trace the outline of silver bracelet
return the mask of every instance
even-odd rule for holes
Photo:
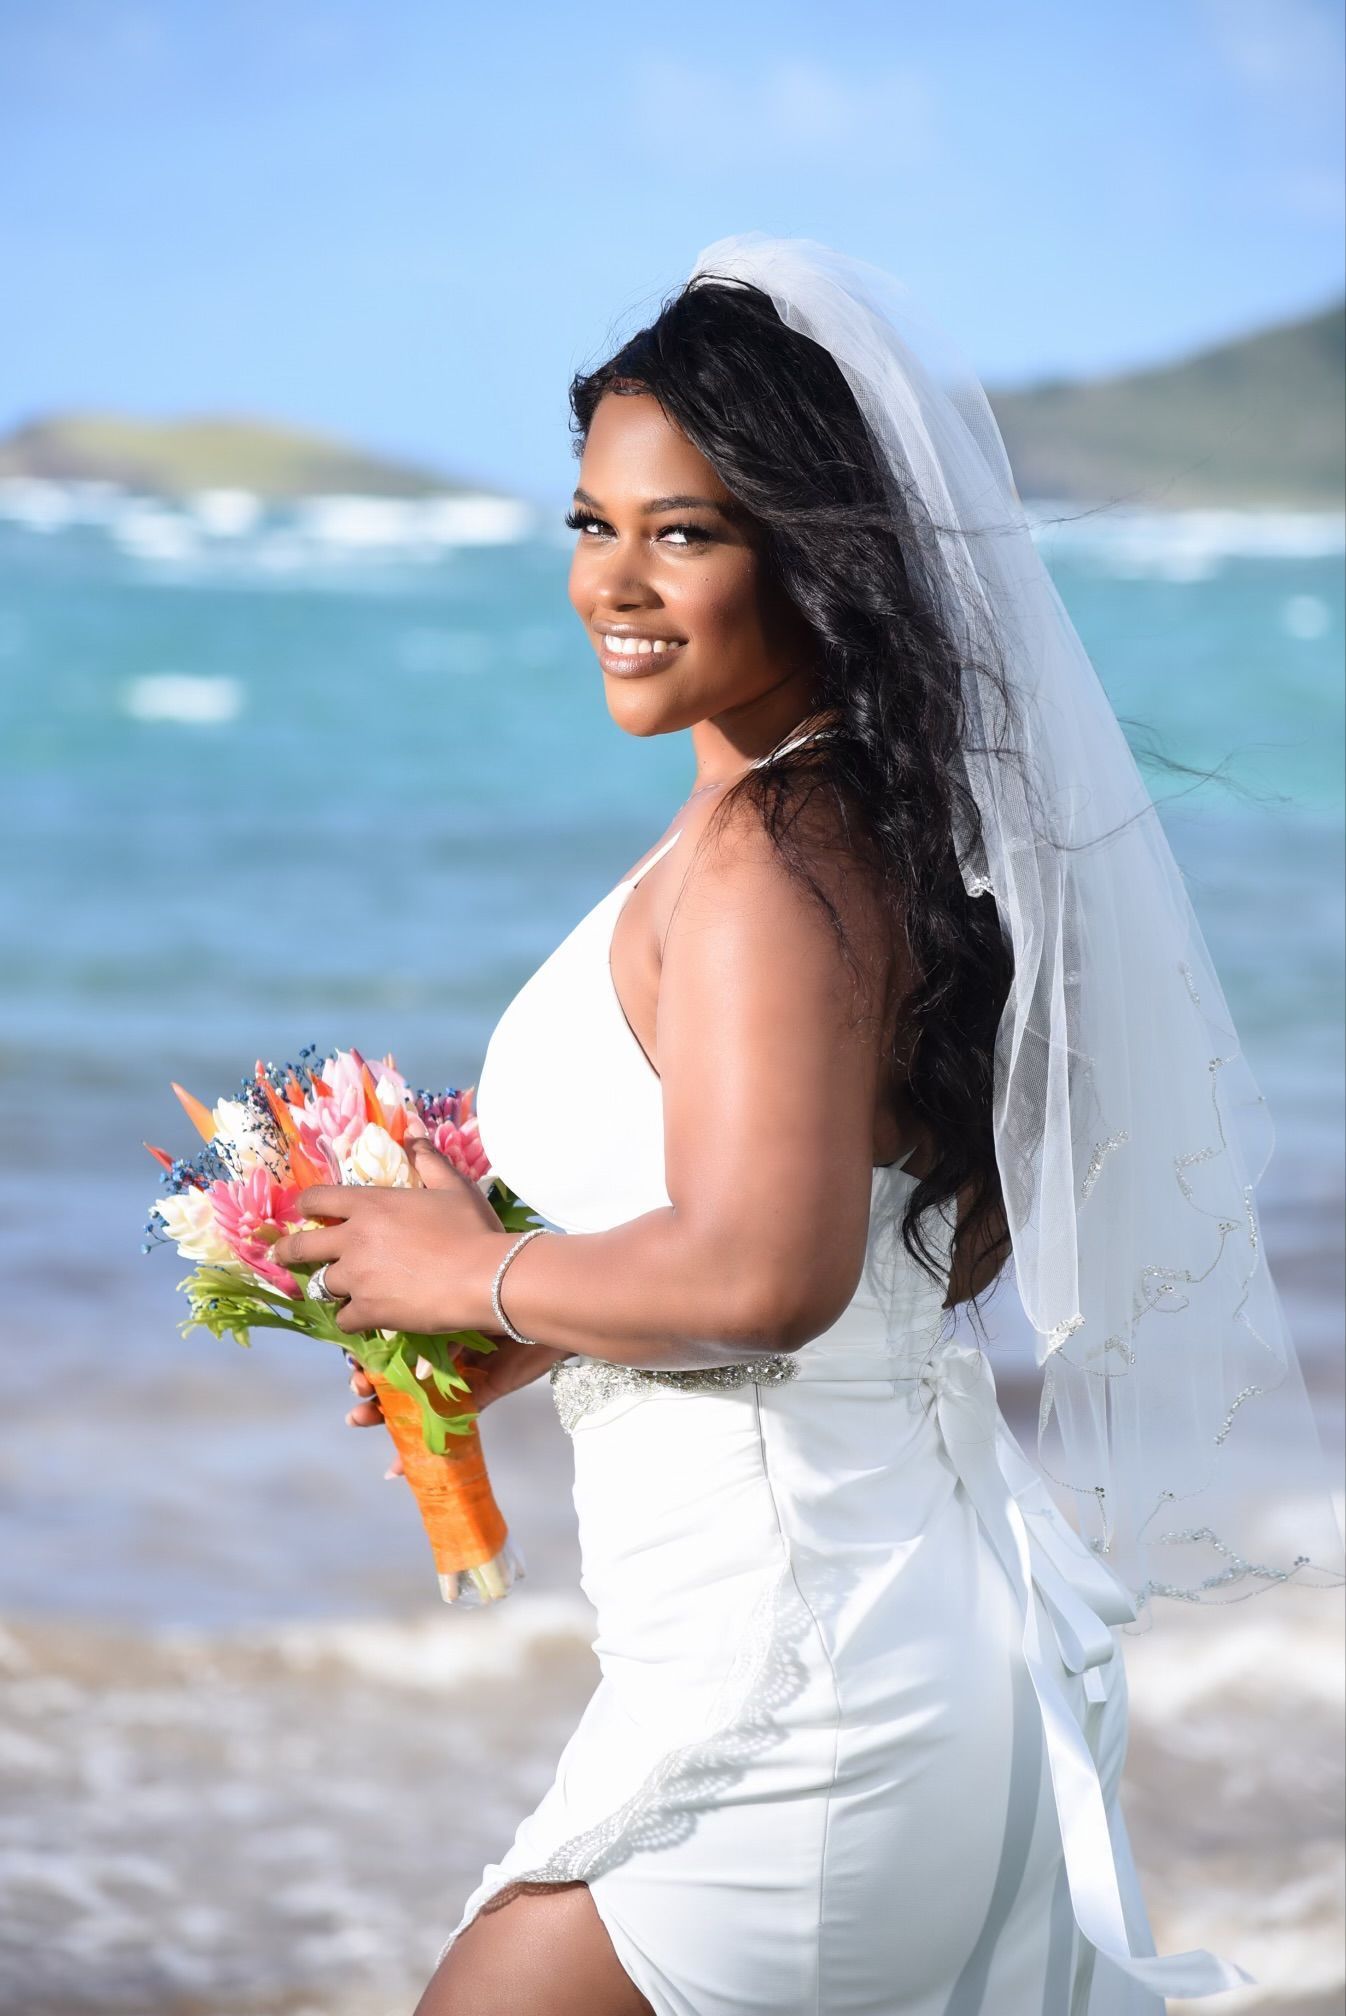
[[[500,1329],[514,1341],[522,1345],[537,1346],[537,1340],[526,1337],[514,1328],[504,1313],[500,1298],[500,1286],[506,1270],[515,1256],[529,1240],[537,1236],[548,1228],[537,1226],[523,1233],[511,1246],[502,1259],[496,1271],[492,1287],[492,1305]]]

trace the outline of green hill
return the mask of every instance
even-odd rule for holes
[[[0,438],[0,475],[69,480],[107,480],[138,491],[172,495],[212,488],[241,489],[269,499],[344,493],[404,498],[483,491],[429,469],[365,453],[338,439],[242,416],[203,416],[161,421],[141,420],[110,413],[69,413],[34,419]]]
[[[1048,380],[1022,388],[987,391],[1024,497],[1115,501],[1156,508],[1190,505],[1342,507],[1346,444],[1346,302],[1317,314],[1209,348],[1164,366],[1092,380]],[[483,490],[428,468],[364,452],[338,439],[244,416],[208,415],[154,422],[111,413],[67,413],[36,418],[0,438],[0,475],[109,480],[135,490],[172,494],[212,488],[238,488],[272,499],[340,493],[409,498]]]
[[[1018,390],[988,391],[1023,497],[1126,501],[1139,507],[1163,508],[1190,505],[1342,507],[1346,465],[1346,302],[1322,312],[1205,350],[1166,366],[1089,381],[1046,381]]]

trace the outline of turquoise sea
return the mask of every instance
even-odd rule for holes
[[[192,1147],[170,1078],[211,1102],[262,1056],[283,1061],[309,1042],[388,1052],[419,1086],[472,1083],[494,1018],[526,975],[659,835],[692,779],[688,739],[631,742],[607,718],[599,671],[565,595],[570,536],[544,517],[474,523],[356,499],[277,514],[228,492],[169,507],[94,489],[13,483],[0,488],[0,1214],[4,1229],[6,1431],[0,1467],[0,1852],[17,1904],[0,1936],[0,2010],[372,2011],[392,2008],[506,1830],[541,1789],[589,1682],[588,1614],[576,1585],[567,1453],[543,1386],[487,1420],[498,1491],[529,1558],[529,1584],[497,1614],[433,1620],[413,1508],[382,1481],[383,1436],[348,1434],[341,1362],[178,1336],[177,1257],[140,1248],[158,1171],[140,1143]],[[1117,709],[1181,761],[1226,771],[1223,786],[1150,779],[1278,1133],[1259,1197],[1265,1237],[1336,1468],[1342,1385],[1343,521],[1290,514],[1077,514],[1041,546]],[[446,1847],[391,1824],[398,1797],[437,1768],[425,1714],[448,1696],[454,1702],[456,1823]],[[1165,1927],[1161,1944],[1221,1943],[1220,1913],[1238,1913],[1237,1882],[1220,1876],[1201,1922]],[[1305,1728],[1322,1709],[1322,1611],[1298,1625]],[[1251,1711],[1243,1680],[1224,1675],[1211,1698],[1231,1730]],[[1031,1404],[1027,1367],[1005,1363],[1006,1402]],[[328,1775],[325,1759],[378,1752],[382,1767]],[[1167,1770],[1141,1716],[1136,1771]],[[381,1882],[370,1887],[354,1838],[380,1843]],[[245,1844],[220,1873],[211,1859],[221,1827]]]

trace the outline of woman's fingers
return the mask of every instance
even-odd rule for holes
[[[322,1261],[334,1261],[339,1255],[345,1240],[345,1227],[340,1225],[286,1233],[273,1244],[272,1257],[285,1266],[315,1266]]]
[[[353,1369],[349,1383],[352,1391],[357,1397],[355,1403],[347,1414],[346,1420],[349,1425],[362,1426],[380,1425],[383,1418],[373,1384],[364,1370],[357,1366]]]
[[[359,1427],[380,1425],[383,1421],[381,1409],[371,1380],[348,1351],[345,1356],[352,1369],[349,1385],[357,1397],[356,1402],[348,1412],[346,1418],[347,1424]],[[394,1451],[389,1467],[384,1473],[385,1481],[406,1475],[401,1455]]]

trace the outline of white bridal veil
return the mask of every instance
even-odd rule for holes
[[[894,276],[815,242],[751,232],[719,239],[700,253],[690,276],[754,283],[770,296],[783,322],[829,351],[844,374],[905,512],[930,535],[909,558],[959,646],[969,723],[965,774],[984,829],[977,852],[958,842],[967,889],[991,894],[1012,945],[1015,977],[995,1042],[994,1127],[1019,1297],[1034,1331],[1042,1378],[1038,1462],[1089,1543],[1144,1607],[1155,1594],[1193,1601],[1236,1601],[1285,1582],[1323,1587],[1342,1581],[1342,1544],[1321,1445],[1285,1315],[1261,1245],[1254,1192],[1272,1152],[1272,1123],[1239,1041],[1180,871],[1112,707],[1034,543],[993,412],[973,370]],[[1017,719],[1006,723],[985,667],[990,639],[1015,693]]]

